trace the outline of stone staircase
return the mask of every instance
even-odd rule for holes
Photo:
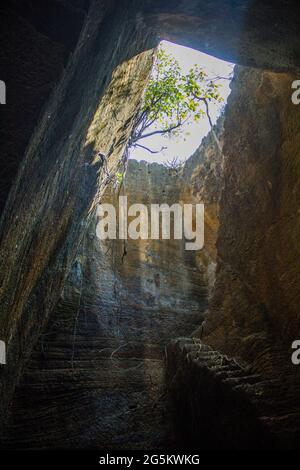
[[[278,446],[291,449],[299,440],[300,435],[298,425],[300,414],[300,403],[296,401],[292,407],[286,386],[290,382],[287,376],[283,382],[282,377],[271,379],[264,379],[259,375],[253,372],[251,366],[227,357],[204,344],[199,339],[185,338],[179,338],[169,345],[167,351],[167,370],[170,393],[173,403],[173,416],[177,438],[184,446],[207,449],[244,449],[253,448],[258,449],[273,448]],[[295,397],[295,389],[290,395]],[[299,383],[295,382],[295,387],[299,387]]]

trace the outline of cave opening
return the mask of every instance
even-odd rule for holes
[[[170,322],[152,332],[159,342],[166,342],[168,335],[179,336],[189,334],[200,324],[203,318],[214,283],[216,263],[216,244],[223,158],[220,139],[223,131],[224,111],[230,88],[234,65],[183,46],[163,41],[154,54],[154,62],[143,96],[143,101],[130,137],[121,169],[115,170],[115,177],[109,183],[101,199],[102,210],[98,214],[96,226],[97,240],[104,246],[99,250],[107,254],[104,268],[99,270],[107,273],[110,262],[110,289],[100,290],[103,303],[101,310],[109,325],[114,325],[124,344],[127,344],[126,334],[119,332],[120,311],[128,310],[122,321],[126,324],[125,318],[129,318],[129,326],[135,322],[141,324],[141,342],[149,328],[160,321],[154,316],[151,321],[140,313],[139,309],[161,315],[165,309],[175,320],[178,311],[178,329],[173,331]],[[181,236],[175,237],[175,206],[198,206],[205,203],[206,215],[203,210],[202,230],[207,236],[199,250],[188,252],[184,238],[186,232],[180,212]],[[157,236],[152,237],[151,218],[148,222],[148,215],[153,213],[153,205],[162,207],[159,222],[164,221],[164,209],[168,214],[169,229],[165,237],[162,227],[158,227]],[[131,238],[128,233],[135,218],[128,207],[138,206],[135,210],[137,230]],[[197,233],[195,211],[191,207],[192,227],[190,232]],[[120,199],[126,199],[126,223],[120,208]],[[207,96],[207,107],[201,102],[201,107],[194,106],[194,102]],[[141,228],[146,213],[146,236]],[[192,313],[189,318],[183,319],[186,312]],[[181,112],[184,117],[183,124],[178,116]],[[167,96],[160,104],[161,94]],[[112,219],[108,208],[112,204]],[[207,174],[210,180],[206,188]],[[104,231],[101,236],[99,224]],[[143,55],[136,58],[143,61]]]
[[[157,107],[168,107],[165,114],[161,113],[158,118],[154,117],[153,121],[149,120],[150,125],[142,130],[143,140],[136,143],[143,143],[143,147],[131,145],[130,158],[141,161],[171,164],[174,160],[182,163],[189,159],[199,147],[203,139],[211,130],[223,113],[230,93],[230,85],[234,71],[234,64],[191,48],[167,41],[161,41],[154,55],[164,53],[163,57],[154,60],[151,76],[152,81],[148,87],[147,105],[151,105],[151,99],[158,99]],[[196,91],[200,93],[202,99],[206,92],[208,99],[208,116],[204,105],[194,110],[188,108],[189,116],[181,122],[173,117],[167,116],[167,112],[173,113],[177,107],[184,106],[184,100],[190,100],[197,104]],[[182,102],[176,96],[172,86],[178,87],[178,92],[182,92],[182,84],[187,88],[181,98]],[[159,102],[159,94],[165,86],[167,100]],[[216,88],[212,90],[220,96],[216,100],[209,87],[210,83],[215,84]],[[196,79],[198,87],[193,89],[190,82]],[[172,123],[175,127],[179,123],[178,132],[172,132]],[[205,74],[203,78],[199,76],[199,72]]]
[[[102,210],[98,214],[96,226],[96,239],[105,260],[105,268],[99,270],[110,274],[110,290],[99,287],[103,304],[101,310],[109,325],[113,325],[123,342],[120,346],[121,351],[128,339],[117,323],[123,321],[123,328],[133,334],[134,323],[139,324],[141,342],[149,335],[166,346],[168,335],[177,336],[190,334],[200,325],[208,305],[208,299],[214,285],[216,262],[216,245],[221,178],[223,159],[220,139],[223,131],[224,111],[230,88],[234,65],[186,47],[163,41],[155,52],[153,66],[144,93],[144,98],[125,152],[122,171],[115,171],[116,176],[108,185],[101,199]],[[203,211],[202,232],[208,235],[198,251],[186,251],[186,232],[181,213],[179,223],[183,229],[180,236],[175,237],[175,227],[176,209],[187,206],[199,206],[204,203],[207,214]],[[165,235],[162,227],[158,227],[157,236],[152,237],[153,232],[148,215],[153,213],[153,205],[162,207],[158,221],[163,222],[166,211],[170,228]],[[194,107],[194,102],[207,96],[208,106]],[[192,207],[192,232],[197,233],[195,212]],[[129,236],[130,227],[136,215],[134,236]],[[113,224],[110,216],[103,220],[103,216],[109,216],[109,204],[112,204]],[[167,95],[158,108],[160,94]],[[126,206],[120,211],[120,200],[125,200]],[[184,123],[177,117],[181,112],[184,117]],[[141,228],[146,219],[146,233]],[[134,215],[129,209],[136,205]],[[157,63],[157,55],[163,64]],[[123,215],[123,209],[126,213],[126,223]],[[104,231],[101,236],[99,224]],[[160,317],[166,315],[163,323]],[[149,111],[154,102],[155,107]],[[173,331],[171,317],[174,321]],[[150,316],[143,314],[148,311]]]
[[[102,398],[97,397],[93,402],[106,424],[99,439],[105,440],[109,430],[109,445],[116,445],[125,425],[127,440],[131,434],[135,448],[143,448],[145,440],[153,446],[172,445],[172,427],[167,402],[160,398],[166,394],[165,369],[166,347],[173,338],[198,336],[207,313],[208,303],[215,281],[216,257],[216,242],[219,223],[219,201],[222,184],[222,153],[220,149],[223,129],[224,107],[229,93],[234,65],[172,43],[164,43],[164,48],[178,60],[182,69],[180,75],[186,77],[192,67],[201,67],[207,75],[204,84],[223,82],[222,100],[209,104],[209,119],[203,106],[201,118],[193,122],[191,116],[181,135],[167,136],[159,132],[161,123],[146,126],[146,132],[151,135],[143,140],[143,147],[132,145],[128,153],[124,175],[118,168],[115,178],[108,184],[101,199],[101,205],[112,204],[116,211],[119,227],[122,223],[118,206],[120,198],[127,198],[126,203],[128,207],[138,204],[137,213],[142,205],[148,210],[152,204],[164,204],[170,208],[174,203],[195,205],[205,203],[204,230],[206,238],[203,249],[195,251],[186,251],[184,239],[164,239],[162,233],[156,238],[138,236],[134,238],[127,236],[100,239],[97,232],[100,216],[91,226],[87,239],[90,255],[86,261],[79,256],[78,261],[83,267],[79,276],[75,271],[71,283],[75,283],[84,300],[76,320],[76,332],[88,338],[92,331],[100,350],[99,359],[105,370],[106,390],[101,389]],[[82,355],[76,336],[73,346],[72,360],[76,366]],[[65,305],[70,301],[67,295],[57,313],[61,317]],[[113,383],[119,391],[114,395],[111,390]],[[173,212],[170,217],[171,225],[175,223]],[[132,213],[128,218],[128,224],[134,220]],[[117,429],[112,433],[111,428],[116,425]],[[111,417],[113,406],[115,417]]]
[[[203,105],[199,119],[187,118],[182,133],[168,136],[158,132],[160,123],[147,127],[147,133],[154,134],[143,140],[143,148],[133,145],[129,151],[126,172],[117,164],[105,169],[103,175],[108,181],[101,197],[101,205],[109,203],[116,207],[120,196],[127,197],[128,206],[142,204],[150,210],[152,203],[166,206],[205,203],[204,232],[206,237],[203,249],[189,252],[185,247],[186,239],[175,239],[171,228],[171,239],[163,239],[161,232],[156,239],[112,239],[100,240],[97,235],[98,217],[92,219],[79,250],[59,302],[31,357],[29,375],[40,369],[41,377],[49,370],[55,383],[60,373],[69,375],[66,382],[81,381],[83,388],[90,384],[85,402],[86,414],[95,418],[94,427],[101,415],[102,431],[91,438],[91,429],[77,438],[78,426],[71,430],[72,441],[80,439],[81,445],[119,447],[122,434],[135,448],[169,446],[173,444],[172,421],[166,400],[159,397],[166,395],[165,369],[166,347],[175,337],[189,337],[200,328],[206,314],[215,279],[216,259],[216,243],[221,182],[222,153],[219,148],[223,125],[223,115],[234,65],[185,47],[164,41],[163,46],[168,60],[178,61],[180,70],[174,81],[175,85],[184,77],[184,86],[195,77],[196,72],[200,73],[200,83],[210,99],[209,118]],[[20,417],[25,409],[40,413],[43,428],[47,427],[47,434],[39,441],[39,425],[29,434],[32,445],[58,445],[56,438],[57,426],[64,426],[69,418],[69,395],[61,396],[59,388],[54,385],[52,395],[57,404],[56,417],[63,413],[67,419],[54,422],[52,412],[46,409],[42,393],[39,402],[28,393],[29,387],[19,388],[14,410],[19,447],[27,446],[21,435],[23,423],[18,431],[18,408],[20,404]],[[99,129],[103,132],[105,119],[111,120],[113,103],[129,93],[138,68],[146,69],[151,61],[143,54],[116,68],[111,87],[97,113],[87,141],[94,142],[101,151],[101,158],[105,159],[108,152],[97,139]],[[222,101],[214,100],[209,93],[217,91],[210,84],[220,83]],[[116,121],[121,122],[123,108],[116,110]],[[170,217],[170,225],[174,227],[174,213]],[[26,418],[25,427],[30,426],[31,420]],[[93,392],[93,382],[98,392]],[[173,83],[170,92],[175,93]],[[192,68],[194,75],[188,76]]]

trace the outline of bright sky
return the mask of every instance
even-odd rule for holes
[[[152,154],[142,149],[136,149],[131,152],[131,158],[153,162],[166,162],[171,160],[175,157],[184,160],[191,156],[199,146],[203,138],[207,135],[210,130],[210,126],[206,116],[197,123],[191,122],[185,124],[184,129],[189,135],[183,135],[179,137],[170,138],[157,135],[143,140],[143,144],[153,150],[160,150],[163,146],[169,148],[158,154]],[[208,77],[223,76],[228,77],[233,70],[234,64],[227,62],[189,48],[165,41],[163,41],[164,50],[168,53],[173,55],[178,61],[184,72],[188,72],[190,68],[196,64],[203,68]],[[224,106],[230,92],[230,80],[221,80],[217,82],[223,86],[218,90],[225,101],[220,104],[210,104],[210,114],[213,121],[215,123],[220,114],[221,110]]]

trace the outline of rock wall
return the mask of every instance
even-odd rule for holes
[[[297,142],[299,138],[299,108],[291,103],[291,86],[295,75],[267,73],[241,68],[236,75],[226,114],[224,144],[225,165],[224,170],[224,188],[221,199],[220,216],[220,229],[218,239],[218,270],[217,285],[211,307],[212,313],[206,326],[213,344],[217,346],[219,332],[222,337],[222,350],[241,355],[253,362],[259,354],[263,371],[263,358],[261,354],[281,343],[288,355],[283,358],[289,362],[290,344],[299,328],[299,317],[298,308],[300,292],[298,282],[300,266],[298,262],[299,248],[297,243],[299,194],[299,171]]]
[[[298,108],[290,103],[290,88],[295,76],[241,68],[236,71],[223,129],[223,120],[218,124],[217,133],[223,147],[222,156],[212,136],[208,136],[180,175],[155,165],[131,162],[124,187],[130,202],[206,202],[206,248],[194,256],[187,256],[180,242],[144,241],[104,244],[95,237],[95,218],[84,238],[59,304],[30,359],[13,404],[13,419],[6,445],[25,447],[128,447],[129,442],[136,448],[150,447],[165,448],[179,442],[212,449],[216,443],[223,448],[231,448],[233,440],[238,448],[297,447],[299,440],[299,372],[291,363],[291,344],[298,327],[297,307],[289,299],[297,299],[297,245],[294,238],[297,225],[297,169],[294,165],[295,146],[298,130]],[[185,335],[202,338],[172,341],[167,350],[167,370],[171,401],[165,399],[166,386],[164,348],[174,337]],[[117,190],[110,186],[102,198],[103,202],[116,202]],[[185,413],[172,413],[172,403]],[[227,404],[227,418],[224,414],[224,399]],[[288,267],[282,253],[289,257]],[[210,310],[206,313],[211,291]],[[69,430],[68,437],[63,433],[66,426]]]
[[[300,440],[300,369],[291,362],[292,344],[299,334],[299,245],[297,239],[299,231],[299,151],[298,146],[300,109],[291,103],[291,85],[296,76],[291,74],[278,74],[245,68],[237,68],[226,112],[223,150],[224,160],[223,187],[220,204],[220,225],[217,244],[217,275],[208,315],[198,333],[203,342],[193,349],[188,341],[170,346],[170,369],[177,379],[173,393],[178,407],[182,404],[188,411],[179,423],[192,434],[192,427],[184,427],[189,415],[193,424],[194,445],[201,445],[208,419],[217,423],[218,405],[229,392],[231,405],[241,409],[236,414],[242,416],[247,402],[257,420],[256,424],[249,422],[249,432],[241,446],[298,448]],[[214,428],[209,445],[235,432],[244,434],[242,421],[224,419]],[[213,391],[202,397],[201,407],[194,401],[204,386]],[[183,383],[189,380],[193,382],[187,397]],[[233,445],[224,438],[222,444],[229,449]],[[228,362],[228,357],[235,360],[235,368]],[[242,397],[236,398],[236,391],[242,392]],[[201,374],[198,378],[192,379],[194,374]],[[195,406],[189,407],[188,402],[194,402]],[[198,415],[194,414],[198,405]]]
[[[6,83],[7,95],[6,105],[0,107],[0,116],[1,122],[0,133],[0,212],[2,212],[9,192],[16,176],[30,138],[38,121],[40,115],[50,94],[60,79],[70,54],[75,48],[86,14],[84,2],[75,2],[21,0],[2,3],[0,9],[0,38],[1,42],[0,55],[0,77]]]
[[[114,240],[100,241],[96,235],[97,217],[92,222],[80,248],[60,301],[28,363],[13,403],[10,435],[4,446],[32,448],[67,447],[126,448],[169,448],[174,445],[172,425],[165,381],[165,348],[172,338],[189,335],[204,321],[213,274],[207,277],[207,263],[215,263],[215,257],[207,251],[203,259],[195,252],[185,251],[184,240]],[[113,183],[105,190],[101,203],[112,203],[118,209],[118,195],[128,195],[128,206],[134,203],[143,203],[150,209],[150,203],[193,203],[201,201],[200,194],[216,211],[221,163],[221,156],[212,137],[208,136],[198,150],[187,163],[182,173],[158,164],[130,161],[121,191]],[[209,226],[211,231],[211,217],[208,216]]]
[[[219,226],[219,219],[220,199],[223,186],[223,170],[224,160],[222,151],[223,145],[224,123],[224,113],[218,120],[214,129],[214,133],[210,132],[203,140],[201,144],[194,154],[187,161],[183,173],[183,181],[181,185],[180,200],[184,203],[192,203],[196,204],[200,202],[204,203],[205,207],[205,243],[203,249],[196,252],[196,258],[199,269],[202,269],[211,294],[214,286],[217,256],[217,250],[216,245]]]
[[[91,4],[80,38],[61,79],[34,134],[32,130],[37,121],[37,117],[77,40],[87,2],[62,2],[53,2],[54,12],[63,9],[72,26],[65,35],[63,26],[57,31],[50,26],[57,23],[56,12],[48,25],[42,10],[36,2],[11,2],[10,7],[1,8],[1,28],[3,39],[0,62],[6,65],[2,78],[21,100],[11,108],[0,107],[5,125],[3,136],[5,161],[1,193],[2,206],[14,179],[1,221],[0,234],[1,309],[0,335],[8,343],[8,367],[0,371],[1,417],[6,413],[23,366],[59,297],[87,222],[87,216],[97,193],[103,189],[100,159],[94,158],[99,150],[107,154],[111,166],[116,167],[128,138],[146,79],[145,67],[128,69],[133,97],[126,92],[128,77],[125,70],[115,103],[112,88],[108,88],[114,71],[120,63],[126,69],[127,60],[157,44],[158,37],[167,38],[246,65],[286,71],[299,67],[299,19],[294,10],[294,2],[231,1],[171,0],[167,2],[94,0]],[[293,215],[297,210],[297,109],[290,106],[290,78],[263,78],[261,88],[259,74],[245,80],[255,96],[255,104],[241,92],[244,85],[237,86],[236,109],[243,109],[235,118],[232,103],[229,120],[232,124],[233,156],[226,164],[226,183],[222,199],[222,219],[219,243],[218,279],[210,318],[206,330],[207,341],[222,350],[247,357],[266,376],[278,375],[278,369],[289,377],[285,391],[295,396],[294,370],[285,370],[288,343],[299,326],[296,313],[298,298],[296,255],[297,220]],[[150,53],[145,53],[143,60],[150,66]],[[246,159],[239,160],[247,148],[251,150]],[[231,155],[229,138],[225,154]],[[240,207],[248,202],[252,210]],[[32,136],[24,158],[23,151]],[[261,110],[257,127],[257,110]],[[102,112],[106,120],[102,129]],[[115,112],[122,115],[121,123]]]
[[[147,50],[152,42],[152,36],[132,21],[130,11],[124,10],[113,16],[109,22],[103,20],[115,10],[112,2],[103,3],[100,9],[98,1],[82,32],[78,45],[61,82],[52,98],[31,142],[6,206],[1,223],[1,249],[0,254],[1,276],[1,307],[0,330],[1,337],[7,344],[7,361],[9,366],[1,370],[1,412],[6,413],[23,364],[49,315],[59,298],[65,279],[78,248],[78,244],[87,225],[87,220],[97,193],[101,193],[105,184],[103,162],[98,155],[99,150],[105,154],[107,169],[113,171],[121,158],[142,98],[152,64],[152,49],[136,57],[137,46]],[[132,61],[126,61],[133,56]]]
[[[297,37],[299,29],[299,19],[295,13],[296,8],[294,0],[288,0],[283,4],[281,0],[215,0],[208,2],[204,0],[146,0],[139,3],[141,13],[140,17],[148,27],[153,28],[158,31],[161,37],[186,46],[201,50],[204,52],[242,65],[277,70],[286,70],[299,67],[299,45]]]
[[[1,117],[0,138],[1,171],[0,184],[0,210],[2,211],[35,127],[51,93],[57,86],[71,54],[74,50],[87,14],[90,10],[94,22],[98,20],[100,29],[106,21],[111,21],[110,14],[118,15],[117,9],[112,13],[118,5],[138,27],[143,26],[163,38],[190,46],[232,61],[248,65],[281,69],[298,67],[299,49],[296,32],[300,29],[297,15],[293,14],[294,6],[292,1],[285,3],[285,11],[283,15],[281,2],[269,2],[242,0],[233,5],[231,1],[217,0],[208,4],[204,1],[177,0],[161,1],[146,0],[129,4],[124,0],[118,2],[101,0],[92,1],[88,0],[11,0],[1,3],[0,12],[1,29],[0,73],[7,86],[7,105],[0,108]],[[84,42],[94,41],[95,37],[91,34],[86,34]],[[135,46],[141,51],[144,46],[142,41]],[[96,16],[102,11],[105,15]],[[111,73],[107,68],[107,76]]]

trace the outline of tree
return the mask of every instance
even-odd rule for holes
[[[162,47],[158,47],[157,53],[153,71],[146,91],[143,105],[137,118],[134,130],[129,141],[129,149],[138,147],[153,153],[158,153],[167,147],[164,147],[158,152],[151,149],[143,144],[143,140],[154,135],[159,134],[168,137],[180,135],[183,131],[183,125],[190,120],[198,121],[206,115],[212,128],[212,123],[209,112],[209,102],[222,102],[223,100],[219,93],[219,86],[216,79],[209,79],[207,75],[203,69],[196,65],[190,69],[188,73],[183,72],[178,62],[173,56],[166,53]]]

